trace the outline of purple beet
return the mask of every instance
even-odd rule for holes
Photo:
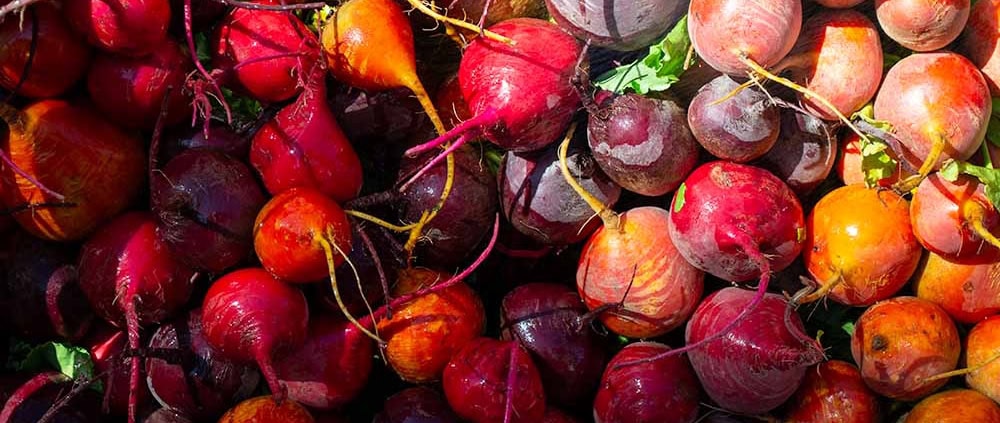
[[[537,422],[543,418],[545,410],[545,396],[539,374],[529,354],[514,341],[500,341],[488,338],[479,338],[469,342],[453,356],[443,373],[442,382],[447,401],[459,416],[475,423],[485,423],[502,422],[506,423]]]
[[[714,105],[741,85],[726,75],[722,75],[703,86],[691,102],[687,116],[690,129],[697,141],[711,154],[721,159],[739,162],[747,162],[763,156],[777,141],[780,125],[779,109],[762,91],[753,86],[742,89],[735,95]]]
[[[261,187],[246,164],[226,154],[202,149],[186,151],[171,160],[163,169],[152,174],[151,189],[152,208],[158,217],[157,232],[177,257],[195,269],[213,272],[220,272],[239,263],[248,257],[252,250],[252,232],[255,219],[266,200]]]
[[[149,341],[149,349],[163,354],[152,354],[145,362],[148,386],[157,401],[166,409],[200,421],[215,420],[237,403],[249,397],[257,386],[260,379],[260,373],[251,366],[240,365],[224,359],[210,347],[202,333],[201,310],[197,309],[160,326]]]
[[[248,161],[250,146],[250,138],[235,133],[232,129],[213,121],[206,138],[203,126],[187,128],[182,128],[166,133],[161,143],[160,163],[167,163],[172,159],[186,150],[197,149],[206,149],[225,153],[244,162]]]
[[[543,244],[550,245],[566,245],[576,243],[587,237],[602,224],[599,219],[594,219],[594,213],[586,201],[581,198],[566,181],[561,171],[557,146],[551,146],[543,151],[526,153],[508,152],[504,158],[497,176],[497,182],[500,193],[500,202],[507,220],[520,232]],[[616,204],[622,189],[608,178],[590,155],[579,149],[572,149],[567,154],[568,168],[575,179],[601,202],[610,206]]]
[[[516,288],[504,297],[501,307],[502,332],[504,339],[518,341],[531,355],[538,368],[548,400],[569,408],[577,407],[589,403],[600,379],[606,360],[606,351],[585,317],[588,310],[573,288],[562,285],[542,283],[532,283]]]
[[[690,423],[697,420],[701,393],[698,381],[687,358],[680,356],[665,357],[637,365],[617,367],[621,363],[655,356],[671,348],[665,345],[653,342],[640,342],[628,345],[612,358],[601,380],[601,385],[594,402],[594,418],[597,423],[654,423],[667,422]]]
[[[288,390],[288,398],[313,409],[327,410],[344,406],[355,398],[367,382],[372,367],[374,350],[371,340],[353,324],[343,319],[339,320],[327,315],[320,314],[313,317],[309,323],[309,332],[303,345],[275,363],[277,375]]]
[[[7,423],[37,423],[54,403],[61,399],[66,392],[73,388],[73,381],[59,372],[50,371],[37,374],[19,387],[6,401],[0,414],[0,421]],[[83,391],[58,410],[51,421],[61,423],[89,423],[101,421],[100,406],[101,401],[100,396],[95,390],[88,389]]]
[[[376,415],[372,423],[458,423],[459,419],[449,407],[442,395],[433,389],[423,386],[406,389],[395,394],[386,399],[383,410]]]
[[[62,244],[45,242],[22,232],[13,237],[14,248],[6,273],[6,285],[0,289],[7,303],[6,312],[10,317],[11,329],[19,336],[27,340],[38,342],[60,339],[77,340],[87,332],[93,319],[93,313],[79,285],[74,249]]]
[[[761,303],[726,335],[688,353],[692,365],[707,394],[721,407],[734,412],[746,414],[761,414],[776,408],[792,396],[804,379],[806,368],[825,359],[819,343],[805,335],[804,327],[797,313],[792,313],[787,321],[785,317],[789,304],[778,294],[766,294]],[[689,345],[714,335],[736,319],[756,297],[753,291],[730,287],[713,293],[702,302],[688,323],[685,334],[686,341]]]
[[[382,231],[361,229],[367,224],[355,221],[350,225],[352,232],[351,238],[352,244],[346,260],[354,264],[354,270],[348,265],[337,266],[336,275],[338,283],[338,290],[347,309],[354,316],[363,315],[369,313],[368,306],[375,308],[383,303],[385,292],[382,283],[383,275],[387,288],[396,281],[398,272],[404,265],[401,255],[393,254],[393,246]],[[329,311],[335,313],[342,313],[329,280],[311,284],[314,294],[310,298],[319,300],[319,303]],[[357,269],[357,280],[354,273]]]
[[[561,27],[581,40],[590,41],[592,45],[623,51],[637,50],[647,47],[660,39],[686,11],[688,2],[683,0],[637,0],[626,2],[616,2],[612,0],[545,0],[546,5],[551,16]]]
[[[675,190],[696,165],[698,157],[698,144],[688,128],[686,112],[673,101],[656,99],[634,94],[612,96],[608,93],[602,93],[598,111],[591,114],[588,124],[588,140],[594,158],[608,176],[625,189],[647,196],[659,196]]]
[[[777,142],[764,156],[757,160],[755,164],[770,171],[784,182],[800,196],[807,194],[827,178],[836,160],[838,149],[835,128],[822,120],[811,115],[801,113],[788,109],[781,111],[781,128]]]
[[[103,375],[100,379],[104,389],[104,398],[100,403],[104,413],[119,417],[129,414],[132,401],[140,414],[144,408],[152,404],[152,397],[145,383],[131,386],[133,370],[130,357],[124,354],[128,341],[128,334],[103,323],[99,322],[91,333],[83,342],[93,360],[95,373]],[[141,369],[136,372],[141,380],[145,376]]]

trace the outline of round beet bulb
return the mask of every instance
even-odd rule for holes
[[[837,360],[832,360],[820,364],[806,372],[805,381],[787,405],[785,421],[797,423],[818,423],[834,421],[848,423],[863,423],[876,421],[880,418],[878,397],[865,384],[857,367],[850,363]]]
[[[275,363],[277,375],[288,390],[288,398],[311,408],[324,410],[338,408],[345,405],[354,399],[365,385],[372,367],[374,350],[371,340],[353,324],[343,319],[335,319],[330,316],[321,314],[313,317],[309,322],[308,334],[305,343]]]
[[[217,423],[311,423],[315,421],[313,417],[305,407],[293,401],[277,401],[269,396],[260,396],[243,401],[228,411]]]
[[[309,313],[304,295],[298,290],[277,280],[262,268],[248,268],[231,272],[214,282],[206,294],[202,310],[203,333],[210,346],[224,358],[239,363],[257,362],[276,400],[284,400],[286,396],[285,387],[281,385],[273,365],[275,358],[302,345],[306,338]]]
[[[93,312],[80,287],[76,264],[75,251],[67,246],[43,241],[19,232],[13,239],[14,246],[5,275],[6,285],[0,288],[7,306],[6,312],[10,317],[11,329],[19,336],[30,341],[41,342],[63,338],[73,341],[80,338],[87,332],[93,319]]]
[[[167,163],[185,150],[198,149],[206,149],[225,153],[244,162],[248,162],[250,143],[250,139],[233,131],[225,125],[213,122],[206,137],[203,126],[189,128],[183,127],[167,133],[163,137],[159,159],[161,163]]]
[[[169,92],[168,109],[163,121],[164,126],[174,126],[191,116],[191,99],[185,93],[185,82],[189,74],[194,68],[189,55],[175,41],[166,41],[149,55],[136,58],[105,53],[97,55],[88,73],[87,88],[91,99],[102,114],[121,126],[146,130],[152,130],[160,114],[164,96]]]
[[[767,153],[754,163],[769,171],[782,180],[797,194],[801,196],[810,192],[827,178],[833,167],[837,157],[838,147],[835,128],[825,122],[811,115],[787,109],[781,111],[781,127],[777,141]]]
[[[84,41],[71,31],[63,13],[54,3],[38,2],[27,9],[22,19],[15,16],[9,16],[0,23],[0,45],[5,46],[0,51],[0,87],[11,92],[23,78],[24,81],[17,91],[18,95],[33,98],[55,97],[63,93],[74,85],[85,73],[91,62],[91,49]],[[29,73],[25,80],[23,74],[30,50],[37,21],[37,44]]]
[[[203,334],[200,308],[160,326],[147,344],[151,350],[165,351],[165,356],[149,356],[145,362],[149,390],[162,406],[196,420],[203,421],[217,418],[238,402],[249,397],[258,384],[261,375],[257,370],[249,366],[237,364],[223,358],[211,348]]]
[[[595,160],[610,178],[627,190],[649,196],[659,196],[675,190],[696,165],[698,157],[698,144],[688,128],[686,112],[672,100],[661,100],[630,93],[618,96],[609,96],[601,102],[599,110],[590,116],[588,123],[588,141]]]
[[[264,193],[248,166],[239,160],[220,152],[201,149],[187,151],[174,158],[162,169],[152,174],[151,187],[151,202],[158,219],[157,232],[178,258],[196,269],[219,273],[245,260],[252,250],[252,235],[255,218],[265,202]]]
[[[728,76],[723,74],[702,87],[692,101],[687,114],[689,127],[696,140],[711,154],[721,159],[739,162],[749,162],[766,154],[777,141],[780,128],[780,116],[778,107],[772,103],[768,96],[756,87],[748,87],[741,90],[735,95],[717,104],[716,103],[741,85]]]
[[[656,43],[677,21],[686,11],[688,2],[680,0],[641,0],[618,5],[602,0],[546,0],[545,4],[554,21],[561,27],[581,40],[588,41],[592,45],[622,51],[629,51],[642,49]]]
[[[405,389],[389,397],[385,401],[383,410],[375,416],[373,423],[459,423],[458,418],[450,408],[441,394],[430,388],[422,386]]]
[[[0,411],[0,421],[7,423],[37,423],[49,410],[53,404],[61,399],[65,392],[73,388],[73,380],[58,372],[49,371],[37,374],[23,384],[12,393]],[[96,390],[87,389],[71,400],[57,411],[51,421],[62,423],[89,423],[103,421],[100,409],[101,399]]]
[[[163,47],[163,43],[167,40],[167,31],[171,16],[169,0],[75,0],[65,2],[64,9],[69,22],[76,31],[84,36],[89,43],[107,52],[122,54],[137,57],[151,53]]]
[[[520,153],[507,152],[498,173],[498,185],[500,192],[500,202],[506,217],[518,231],[541,243],[548,245],[564,245],[576,243],[588,237],[601,223],[599,219],[593,219],[594,213],[588,204],[569,185],[561,172],[560,162],[557,153],[558,147],[553,145],[540,152]],[[575,179],[601,202],[610,206],[616,204],[622,189],[607,177],[590,154],[580,149],[573,149],[567,153],[567,166]]]
[[[338,266],[336,272],[341,299],[349,312],[355,316],[368,314],[368,306],[375,307],[382,304],[386,293],[381,283],[384,276],[386,285],[390,286],[404,265],[402,257],[393,253],[393,247],[385,234],[365,228],[366,223],[351,224],[352,236],[352,245],[346,260],[355,266],[346,265]],[[309,298],[318,298],[320,304],[330,311],[338,314],[342,312],[328,279],[312,285],[314,295]],[[357,270],[357,280],[355,274]]]
[[[514,341],[500,341],[488,338],[479,338],[468,343],[453,357],[444,371],[442,383],[449,403],[459,416],[476,423],[507,422],[536,422],[541,420],[545,411],[545,397],[540,376],[529,354]],[[514,395],[508,402],[508,395]]]
[[[587,403],[595,391],[605,364],[607,354],[597,335],[591,328],[589,320],[584,318],[588,309],[573,289],[563,285],[534,283],[517,287],[504,297],[501,308],[501,316],[504,339],[517,341],[530,353],[539,370],[548,400],[569,408]]]
[[[594,418],[597,423],[633,422],[638,423],[670,422],[687,423],[694,422],[698,416],[701,388],[686,356],[675,356],[659,358],[653,361],[640,364],[617,367],[619,364],[633,360],[649,358],[669,350],[668,346],[653,342],[641,342],[627,345],[612,359],[604,373],[593,407]]]

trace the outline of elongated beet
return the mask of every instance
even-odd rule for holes
[[[152,173],[151,188],[152,209],[157,217],[157,232],[178,258],[196,269],[220,272],[243,261],[252,252],[252,234],[254,221],[265,200],[263,190],[246,164],[221,152],[205,150],[190,150],[172,159],[162,170]]]
[[[517,341],[530,353],[539,371],[548,400],[569,408],[587,403],[596,388],[605,364],[607,354],[596,333],[592,331],[585,316],[587,309],[579,297],[571,288],[561,285],[542,283],[532,283],[516,288],[504,297],[501,307],[502,334],[504,339]]]
[[[2,185],[0,194],[6,207],[21,211],[14,216],[20,225],[34,235],[44,239],[64,241],[80,239],[123,210],[135,197],[144,183],[145,160],[140,141],[109,123],[92,109],[59,100],[41,100],[19,111],[6,104],[0,105],[0,118],[8,124],[8,135],[0,139],[0,147],[23,174],[6,164],[0,166]]]
[[[752,291],[731,287],[713,293],[702,302],[688,323],[685,335],[688,346],[713,336],[728,327],[730,322],[739,321],[726,335],[687,353],[692,365],[708,396],[725,409],[744,414],[760,414],[774,409],[791,397],[802,382],[808,367],[819,362],[824,358],[822,349],[815,340],[805,337],[803,324],[797,314],[792,314],[786,319],[787,302],[778,294],[766,294],[748,315],[742,316],[752,302],[759,301]]]
[[[542,420],[545,410],[545,397],[540,377],[529,355],[515,341],[502,341],[486,338],[479,338],[470,342],[455,354],[444,371],[442,383],[449,403],[459,416],[476,423],[499,422],[533,422]]]
[[[547,9],[556,23],[582,41],[589,41],[592,45],[624,51],[637,50],[648,46],[659,40],[676,22],[683,14],[687,5],[687,1],[677,0],[641,0],[619,5],[602,0],[586,0],[581,2],[566,0],[546,0]]]
[[[72,27],[86,38],[89,43],[105,51],[133,56],[140,56],[148,54],[159,48],[167,38],[167,29],[171,16],[169,0],[75,0],[64,3],[65,12]]]
[[[204,335],[201,320],[202,314],[200,309],[196,309],[185,315],[180,316],[160,326],[150,339],[148,345],[151,350],[164,351],[164,356],[153,356],[146,358],[145,365],[149,390],[162,406],[199,421],[218,418],[232,405],[250,396],[260,380],[260,373],[250,366],[238,364],[223,358],[209,345]]]
[[[239,363],[257,362],[276,400],[284,400],[287,395],[286,387],[280,383],[273,364],[276,358],[301,345],[306,339],[309,313],[304,296],[300,291],[277,280],[263,269],[255,268],[246,268],[229,273],[213,283],[206,294],[202,310],[203,333],[210,346],[224,358]]]
[[[613,357],[602,377],[600,388],[594,401],[593,412],[596,422],[601,423],[633,422],[640,423],[667,422],[690,423],[695,421],[698,415],[699,401],[702,395],[699,383],[687,358],[682,356],[664,357],[651,362],[625,367],[617,367],[618,363],[654,356],[665,350],[669,350],[668,346],[653,342],[640,342],[628,345]]]
[[[72,33],[60,9],[53,4],[42,2],[28,7],[23,19],[10,17],[0,22],[0,45],[5,46],[0,52],[0,87],[11,92],[24,79],[17,91],[19,95],[35,98],[58,96],[74,85],[85,73],[91,61],[91,49],[85,42]],[[25,65],[30,55],[32,39],[35,32],[37,32],[35,51],[28,74],[24,75]]]
[[[630,93],[618,96],[612,96],[602,101],[598,112],[590,116],[588,122],[588,141],[595,160],[609,177],[625,189],[648,196],[662,195],[675,190],[697,163],[698,145],[687,125],[686,112],[676,103],[670,100],[655,99]]]
[[[740,85],[727,75],[721,75],[703,86],[692,100],[688,110],[687,121],[694,138],[711,154],[722,159],[740,162],[747,162],[763,156],[770,150],[777,140],[780,127],[780,116],[778,107],[771,102],[767,95],[755,87],[749,87],[740,91],[729,99],[721,100]]]

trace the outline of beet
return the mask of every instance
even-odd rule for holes
[[[97,55],[88,73],[87,88],[92,100],[102,114],[123,127],[152,130],[159,116],[164,96],[170,93],[166,104],[168,110],[162,121],[165,126],[173,126],[191,116],[191,99],[184,93],[186,79],[194,67],[190,58],[177,42],[167,41],[160,45],[152,54],[139,58],[102,53]]]
[[[5,46],[0,52],[0,87],[12,92],[20,81],[24,79],[17,91],[18,95],[32,98],[53,97],[60,95],[73,86],[83,76],[91,62],[91,49],[85,42],[72,33],[60,9],[51,3],[42,2],[29,6],[22,20],[12,16],[0,22],[0,45]],[[32,36],[37,26],[36,47],[27,79],[23,73],[31,50]]]
[[[504,297],[501,307],[502,335],[505,340],[515,340],[530,353],[538,368],[548,400],[569,408],[586,404],[594,393],[606,360],[606,352],[598,337],[589,325],[590,321],[584,317],[587,310],[578,295],[569,287],[554,284],[532,283],[516,288]]]
[[[907,49],[922,52],[938,50],[947,46],[961,34],[969,18],[971,9],[969,0],[953,0],[943,2],[920,0],[902,2],[898,1],[875,0],[875,9],[880,27],[887,36]]]
[[[199,421],[214,419],[220,416],[231,406],[248,397],[258,385],[260,374],[254,368],[237,364],[220,357],[209,345],[203,333],[200,308],[160,326],[150,339],[148,345],[151,350],[167,351],[167,357],[152,356],[144,360],[149,390],[162,406]]]
[[[618,96],[610,96],[601,102],[597,112],[591,114],[588,123],[588,142],[595,159],[608,176],[625,189],[647,196],[659,196],[675,190],[696,165],[698,157],[698,146],[688,127],[686,113],[675,101],[655,99],[630,93]]]
[[[195,423],[184,415],[171,410],[167,408],[161,408],[150,414],[147,418],[142,421],[145,423]]]
[[[83,342],[93,360],[95,373],[101,375],[100,380],[104,389],[103,410],[105,414],[121,417],[130,414],[130,404],[133,400],[138,413],[151,404],[152,397],[146,384],[138,384],[133,387],[131,383],[133,369],[139,380],[143,380],[146,376],[141,368],[132,369],[131,362],[132,358],[125,354],[129,341],[127,332],[119,330],[102,323],[97,325],[91,333]]]
[[[178,258],[196,269],[219,273],[245,260],[252,250],[252,232],[255,219],[265,200],[264,193],[248,166],[236,159],[223,153],[209,150],[189,150],[175,157],[161,170],[152,173],[151,188],[152,209],[158,218],[157,232]]]
[[[161,163],[167,163],[185,150],[196,149],[204,149],[221,152],[229,155],[244,162],[248,161],[250,145],[250,139],[235,132],[226,126],[216,123],[210,126],[207,138],[202,127],[194,128],[179,128],[171,132],[164,133],[159,159]]]
[[[14,245],[5,274],[5,285],[0,288],[4,299],[11,329],[19,336],[30,341],[41,342],[62,338],[74,341],[83,336],[90,327],[94,315],[80,288],[76,264],[75,251],[68,246],[46,242],[19,232],[12,240]]]
[[[397,279],[398,273],[404,266],[403,258],[393,252],[394,246],[387,239],[387,234],[366,230],[363,223],[352,222],[352,246],[346,260],[355,266],[337,266],[336,277],[339,283],[338,290],[347,309],[353,316],[369,313],[368,306],[377,306],[383,302],[386,293],[383,287],[383,277],[386,287]],[[314,295],[309,298],[318,298],[320,304],[330,311],[337,313],[342,311],[336,300],[336,296],[329,281],[323,281],[312,285]],[[355,281],[355,270],[359,273]]]
[[[653,342],[641,342],[628,345],[612,358],[601,380],[601,385],[593,405],[593,412],[596,423],[634,422],[639,423],[668,422],[691,423],[697,420],[700,400],[702,393],[698,381],[687,358],[680,356],[666,357],[638,365],[623,367],[617,367],[620,363],[654,356],[670,348],[665,345]]]
[[[372,367],[374,350],[371,340],[355,326],[346,320],[338,320],[326,315],[316,315],[309,322],[309,332],[303,345],[275,363],[276,372],[281,381],[288,388],[288,398],[311,408],[324,410],[338,408],[352,401],[366,384]]]
[[[519,17],[528,17],[542,19],[546,18],[546,8],[544,0],[433,0],[435,5],[446,10],[448,16],[456,19],[469,20],[477,22],[485,15],[484,26],[490,26],[496,23]]]
[[[562,245],[573,244],[587,238],[600,224],[588,204],[575,192],[562,175],[556,146],[551,146],[542,151],[527,153],[508,152],[504,157],[496,180],[500,191],[500,202],[507,220],[521,233],[545,245]],[[617,202],[622,189],[609,179],[599,167],[592,156],[583,150],[574,149],[568,153],[567,163],[571,173],[587,191],[593,193],[600,202],[611,207]]]
[[[385,401],[383,410],[375,416],[373,423],[458,423],[458,419],[441,394],[428,387],[420,386],[406,389],[388,397]]]
[[[797,314],[792,314],[786,319],[787,302],[778,294],[765,294],[761,301],[759,295],[751,291],[730,287],[711,294],[701,303],[688,323],[685,333],[686,343],[690,345],[711,337],[730,326],[730,322],[739,322],[726,335],[688,352],[691,363],[705,391],[717,404],[728,410],[745,414],[761,414],[776,408],[792,396],[803,380],[807,367],[820,362],[824,357],[823,351],[817,342],[805,336],[803,324]],[[760,302],[749,314],[745,314],[755,300]]]
[[[282,283],[260,268],[247,268],[234,271],[215,281],[206,294],[202,311],[203,333],[210,346],[224,358],[239,363],[255,362],[259,365],[275,399],[280,401],[287,397],[286,387],[280,383],[273,365],[275,358],[302,345],[306,338],[309,313],[304,296],[300,291]]]
[[[760,157],[767,153],[777,141],[780,127],[780,116],[778,107],[772,103],[767,94],[755,87],[750,87],[740,90],[736,95],[717,104],[722,99],[738,87],[738,83],[725,74],[714,79],[702,87],[689,106],[687,117],[691,131],[697,141],[710,153],[722,159],[740,162],[747,162]]]
[[[903,423],[949,423],[972,422],[1000,422],[1000,406],[981,393],[968,389],[952,389],[931,396],[921,401],[907,414]]]
[[[306,408],[293,401],[277,401],[269,396],[261,396],[246,400],[232,408],[220,419],[218,423],[313,423],[314,419]]]
[[[880,415],[878,397],[864,383],[856,366],[847,362],[836,360],[831,360],[820,364],[806,372],[805,381],[787,405],[785,421],[800,423],[817,423],[835,421],[847,423],[865,423],[879,420]]]
[[[968,367],[978,369],[965,375],[965,381],[968,386],[996,401],[1000,398],[1000,380],[997,376],[1000,372],[1000,362],[994,360],[1000,349],[1000,314],[985,319],[976,324],[969,332],[966,342],[965,362]]]
[[[753,163],[769,171],[782,180],[797,194],[801,196],[810,192],[827,178],[835,163],[838,150],[836,132],[832,126],[813,116],[786,109],[781,112],[781,125],[777,141],[764,156]]]
[[[6,401],[0,413],[0,421],[11,423],[37,423],[42,417],[61,396],[73,388],[73,381],[59,372],[47,371],[36,375],[19,387]],[[62,423],[88,423],[101,421],[100,406],[101,400],[99,394],[94,390],[85,390],[75,397],[57,411],[51,421]]]
[[[959,175],[955,181],[949,181],[937,174],[932,174],[921,182],[914,193],[910,205],[910,211],[913,233],[924,248],[953,262],[965,264],[988,264],[1000,261],[1000,213],[986,195],[986,187],[975,178],[967,175]]]
[[[171,16],[169,0],[75,0],[64,3],[65,12],[71,26],[79,33],[85,36],[89,43],[105,51],[137,57],[151,53],[160,48],[167,39],[167,29]]]
[[[541,380],[537,370],[527,352],[522,349],[518,343],[511,341],[500,341],[488,338],[479,338],[468,343],[453,357],[444,371],[442,383],[449,403],[459,416],[476,423],[499,422],[535,422],[542,419],[545,409],[545,398]]]
[[[802,2],[798,0],[782,0],[765,4],[750,0],[692,0],[689,6],[688,30],[695,53],[713,68],[730,75],[743,77],[748,68],[748,62],[754,62],[764,68],[768,68],[776,64],[792,50],[802,26]]]
[[[557,24],[581,40],[587,41],[596,46],[625,51],[642,49],[660,40],[664,35],[686,11],[688,1],[678,0],[643,0],[620,4],[603,0],[572,1],[568,0],[546,0],[547,9]]]

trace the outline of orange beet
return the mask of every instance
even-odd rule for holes
[[[833,359],[807,370],[805,381],[788,404],[788,410],[783,423],[820,423],[827,422],[850,423],[866,423],[876,421],[879,415],[878,398],[865,384],[857,367],[850,363]]]
[[[865,176],[862,170],[862,159],[860,139],[856,133],[851,132],[847,132],[840,144],[840,153],[835,168],[837,174],[839,178],[845,185],[860,184],[865,183]],[[906,177],[912,174],[904,171],[901,166],[897,165],[895,172],[891,175],[878,181],[877,185],[883,187],[889,187]],[[898,160],[895,154],[891,149],[886,149],[886,153],[891,157]]]
[[[973,5],[962,37],[960,37],[962,47],[966,56],[979,68],[987,81],[994,96],[1000,95],[1000,41],[1000,4],[1000,0],[979,0]]]
[[[947,383],[947,378],[926,381],[923,379],[956,369],[961,350],[960,339],[955,325],[947,314],[935,304],[915,297],[901,296],[877,303],[869,308],[857,321],[851,343],[852,354],[855,362],[860,364],[861,375],[867,385],[877,393],[893,399],[911,401],[924,397]]]
[[[934,253],[929,253],[923,261],[913,280],[914,288],[917,297],[936,303],[958,322],[971,324],[978,322],[989,316],[1000,313],[1000,262],[990,264],[970,265],[953,263]]]
[[[839,188],[829,193],[818,202],[806,221],[808,231],[803,257],[809,272],[816,281],[822,284],[837,283],[828,294],[836,301],[851,306],[864,306],[890,297],[905,285],[918,266],[922,250],[911,229],[908,202],[891,191],[880,191],[857,184]]]
[[[955,389],[939,393],[929,397],[918,403],[906,417],[903,423],[965,423],[969,422],[984,423],[1000,423],[1000,406],[976,391],[967,389]]]
[[[467,343],[483,334],[485,326],[485,313],[480,299],[470,287],[462,282],[442,290],[417,297],[392,310],[392,319],[381,319],[377,325],[379,335],[386,341],[385,356],[389,363],[402,379],[414,383],[423,383],[439,380],[445,367],[454,354]],[[400,271],[394,295],[398,297],[451,278],[450,274],[419,268],[411,268]]]
[[[984,366],[966,375],[965,380],[970,387],[1000,403],[1000,360],[988,361],[1000,354],[1000,316],[993,316],[976,324],[969,333],[966,342],[966,365],[971,368]]]
[[[311,423],[315,421],[310,413],[304,407],[293,401],[289,400],[283,401],[280,405],[275,402],[270,395],[248,399],[238,404],[223,415],[218,423]]]

